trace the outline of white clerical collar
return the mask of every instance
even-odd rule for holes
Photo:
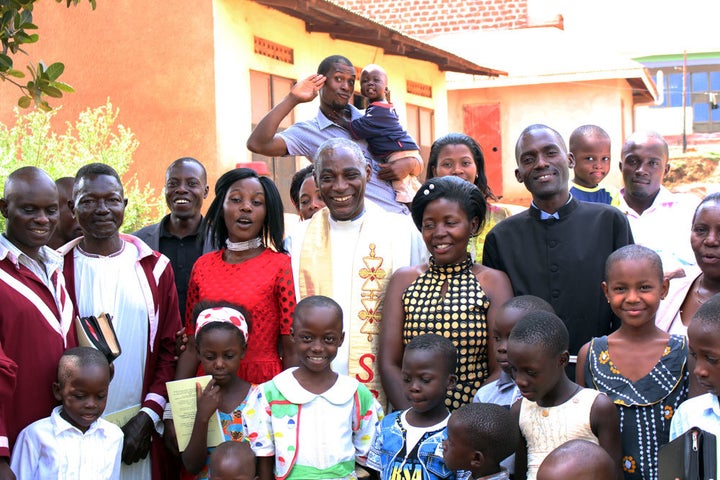
[[[361,219],[366,212],[367,211],[364,207],[362,211],[360,214],[353,218],[349,220],[337,220],[332,217],[332,214],[330,214],[330,220],[335,223],[342,224],[346,224],[355,222]]]

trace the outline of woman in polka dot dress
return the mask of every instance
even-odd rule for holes
[[[474,263],[467,251],[468,241],[481,229],[487,206],[483,195],[476,186],[458,177],[448,176],[429,180],[423,186],[413,200],[411,213],[415,224],[421,232],[431,256],[429,263],[403,268],[394,273],[388,284],[383,307],[380,353],[379,360],[383,387],[394,409],[405,409],[409,406],[402,389],[403,376],[401,364],[404,347],[413,337],[423,333],[434,333],[452,339],[458,351],[458,384],[446,401],[448,408],[452,410],[471,402],[476,391],[496,369],[491,332],[495,313],[512,295],[512,288],[506,275],[502,272]]]

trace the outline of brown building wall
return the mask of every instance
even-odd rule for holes
[[[67,94],[62,100],[49,99],[52,105],[63,105],[56,119],[56,130],[64,131],[63,122],[76,119],[79,112],[89,107],[104,105],[108,97],[114,106],[120,108],[118,123],[130,128],[141,144],[135,153],[133,170],[142,182],[151,182],[157,193],[161,193],[165,170],[171,161],[182,156],[195,156],[207,166],[211,180],[216,178],[216,137],[213,20],[212,2],[177,0],[170,2],[141,2],[130,0],[98,1],[95,12],[86,1],[73,8],[65,8],[64,3],[39,2],[34,11],[34,22],[39,28],[40,42],[27,48],[31,61],[43,60],[48,64],[58,61],[65,63],[65,71],[61,79],[75,88],[77,93]],[[0,122],[7,124],[14,122],[12,108],[20,94],[18,90],[0,83]],[[25,69],[26,56],[18,55],[15,60],[17,68]]]
[[[430,36],[443,33],[485,29],[507,29],[527,27],[528,10],[527,6],[528,0],[471,0],[467,1],[449,0],[335,0],[339,5],[367,16],[379,22],[413,36]]]

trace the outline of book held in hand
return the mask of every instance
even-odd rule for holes
[[[102,312],[98,317],[93,316],[83,317],[76,317],[75,322],[79,346],[84,346],[94,348],[102,352],[110,363],[121,354],[121,348],[114,330],[111,315]]]

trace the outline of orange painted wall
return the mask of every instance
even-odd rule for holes
[[[137,173],[141,183],[150,182],[160,195],[167,165],[180,156],[193,156],[205,164],[212,183],[217,177],[216,167],[217,147],[216,134],[213,22],[212,2],[184,0],[165,2],[130,0],[98,0],[96,10],[92,12],[89,2],[84,1],[76,7],[66,8],[64,3],[46,0],[35,5],[34,22],[39,27],[40,41],[28,48],[29,58],[36,61],[42,59],[48,64],[58,61],[65,63],[65,71],[61,79],[75,88],[77,93],[67,94],[62,100],[51,99],[52,106],[62,102],[62,109],[56,120],[60,126],[86,108],[103,105],[108,97],[114,106],[120,108],[119,123],[131,129],[140,143],[134,157],[133,171]],[[12,108],[20,92],[0,82],[0,121],[9,125],[13,120]],[[16,68],[25,63],[24,55],[16,57]]]

